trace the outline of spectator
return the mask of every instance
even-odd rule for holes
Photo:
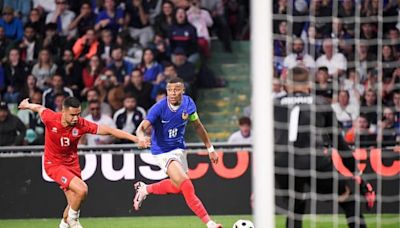
[[[127,25],[129,30],[130,36],[135,39],[138,39],[141,46],[145,48],[150,41],[151,41],[154,34],[152,27],[150,26],[149,9],[149,4],[148,6],[149,1],[145,0],[131,0],[127,2],[127,7],[125,17],[125,25]]]
[[[48,13],[56,10],[56,1],[54,0],[33,0],[33,8],[34,8],[41,9],[39,10],[46,12],[44,13]]]
[[[353,0],[342,0],[340,3],[338,13],[338,17],[342,19],[344,24],[344,29],[353,37],[354,37],[355,31],[355,25],[354,21],[355,13],[355,5]]]
[[[393,93],[392,99],[393,107],[395,115],[395,128],[400,130],[400,90],[395,90]]]
[[[173,62],[175,65],[176,71],[179,77],[183,79],[188,90],[187,92],[194,92],[193,90],[195,86],[196,80],[196,70],[194,64],[188,61],[187,56],[182,48],[176,48],[174,51],[174,55],[175,57]]]
[[[115,74],[112,70],[108,69],[106,69],[104,73],[104,77],[98,77],[96,81],[95,82],[95,87],[99,92],[99,99],[102,101],[106,101],[111,107],[113,112],[121,108],[122,109],[124,96],[125,96],[122,84],[118,83],[117,78]]]
[[[51,88],[48,89],[44,91],[42,104],[47,108],[51,109],[55,112],[57,107],[58,102],[56,102],[56,95],[60,94],[64,95],[64,99],[66,97],[73,96],[73,94],[72,90],[67,87],[64,86],[62,76],[60,75],[55,74],[51,79]],[[61,108],[62,104],[60,107]]]
[[[358,148],[363,148],[372,146],[376,146],[376,134],[370,132],[370,128],[368,120],[365,115],[361,114],[356,119],[356,121],[354,121],[354,125],[345,135],[345,141],[349,144],[355,145]]]
[[[55,93],[54,104],[55,108],[54,109],[55,112],[61,112],[63,107],[63,101],[65,100],[66,96],[64,93],[57,93],[56,95]]]
[[[288,93],[284,90],[282,81],[278,78],[274,77],[276,78],[273,78],[273,84],[272,88],[273,92],[272,93],[272,97],[275,99],[285,96]]]
[[[83,89],[82,70],[82,66],[79,62],[79,61],[74,60],[74,56],[72,50],[68,49],[65,49],[63,53],[62,60],[59,64],[57,68],[57,74],[59,74],[63,77],[64,85],[71,89],[73,92],[75,97],[79,97],[81,96],[81,92]]]
[[[343,54],[339,53],[335,53],[332,41],[331,39],[325,39],[323,43],[323,47],[324,55],[320,56],[317,60],[316,63],[317,67],[319,67],[324,66],[328,68],[328,72],[330,76],[336,78],[336,79],[340,78],[347,69],[347,61]]]
[[[14,9],[14,16],[15,16],[21,19],[23,23],[26,23],[28,19],[28,16],[30,12],[31,8],[31,1],[21,0],[3,0],[3,8],[8,7]]]
[[[38,82],[37,83],[39,88],[43,90],[47,89],[50,85],[52,76],[56,73],[57,67],[52,58],[50,51],[46,49],[42,49],[39,54],[38,61],[33,67],[31,73],[36,77]]]
[[[144,77],[144,81],[147,81],[152,83],[153,84],[158,84],[157,77],[163,70],[163,66],[156,61],[155,59],[155,55],[152,49],[148,48],[147,48],[143,50],[143,55],[142,60],[140,65],[140,69],[143,73]]]
[[[395,129],[395,117],[393,109],[390,107],[386,107],[383,109],[383,113],[382,120],[378,122],[379,130],[377,135],[378,146],[380,142],[383,146],[395,146],[399,140],[399,129]]]
[[[172,50],[174,50],[178,47],[183,48],[188,57],[188,61],[195,63],[199,60],[197,37],[197,32],[195,28],[187,20],[186,13],[183,8],[177,8],[175,15],[175,20],[174,24],[170,28],[168,37],[170,41],[170,45]]]
[[[311,24],[310,24],[307,30],[307,39],[306,45],[307,45],[305,54],[306,53],[308,53],[313,59],[317,59],[322,53],[322,45],[323,41],[321,38],[317,37],[317,34],[315,25]]]
[[[102,63],[100,59],[97,55],[95,55],[91,57],[89,62],[88,62],[86,67],[82,69],[82,78],[84,87],[82,91],[81,92],[81,96],[84,96],[88,90],[94,87],[95,80],[100,76],[103,77],[107,77],[105,76],[101,76],[102,70],[103,72],[103,67]]]
[[[46,24],[51,23],[55,23],[57,26],[57,32],[59,35],[67,37],[67,40],[70,40],[77,35],[77,31],[76,28],[70,28],[70,25],[73,21],[75,17],[75,13],[69,10],[68,9],[68,1],[66,0],[56,0],[56,9],[48,14],[46,18]]]
[[[251,128],[251,122],[250,118],[246,117],[241,117],[239,120],[239,128],[241,129],[233,133],[229,136],[228,143],[252,143]]]
[[[113,0],[105,0],[103,5],[104,9],[98,13],[96,21],[95,30],[107,29],[111,30],[113,34],[117,34],[123,24],[124,14],[123,10],[115,6],[115,1]]]
[[[396,57],[394,55],[392,46],[388,45],[383,45],[382,50],[382,63],[383,73],[383,77],[392,77],[393,72],[397,66],[398,65]]]
[[[375,68],[372,68],[368,69],[367,77],[365,81],[364,80],[364,84],[365,90],[371,89],[376,90],[378,90],[379,89],[378,80],[378,72]],[[382,77],[383,76],[379,76],[381,79]]]
[[[7,58],[7,54],[9,53],[10,48],[12,48],[12,41],[5,36],[5,32],[3,27],[0,27],[0,61],[2,62],[6,62]]]
[[[14,9],[8,6],[5,6],[3,9],[2,13],[3,13],[2,17],[0,20],[0,27],[4,28],[5,35],[8,39],[16,41],[18,41],[22,40],[23,34],[23,25],[20,19],[14,17]]]
[[[85,119],[97,124],[102,124],[100,125],[108,126],[112,128],[116,128],[116,126],[113,120],[110,116],[106,115],[101,112],[101,105],[100,101],[96,100],[91,100],[88,105],[89,111],[90,109],[90,114],[86,116],[85,115]],[[114,139],[112,136],[108,135],[101,135],[87,134],[84,138],[80,139],[86,142],[83,144],[85,144],[89,146],[95,146],[100,145],[109,144],[113,143]]]
[[[92,10],[91,4],[88,2],[83,2],[80,8],[80,14],[76,17],[73,20],[68,26],[68,29],[71,30],[77,29],[78,33],[78,36],[81,37],[85,35],[87,29],[94,28],[96,22],[96,18],[97,16]]]
[[[18,117],[26,127],[25,141],[26,141],[28,145],[43,145],[44,143],[44,130],[45,128],[38,113],[27,109],[23,110],[19,110],[17,114]],[[40,90],[36,90],[28,97],[30,98],[30,102],[36,104],[41,104],[42,102],[42,93]]]
[[[375,90],[373,89],[367,89],[365,93],[362,102],[361,101],[360,113],[363,113],[367,119],[370,125],[370,129],[372,132],[376,132],[377,123],[378,119],[377,108],[377,95]]]
[[[18,50],[19,49],[12,48],[14,49],[11,49],[8,55],[8,60],[5,64],[4,69],[5,79],[4,77],[5,84],[4,82],[5,88],[9,91],[13,91],[19,94],[22,90],[23,91],[27,76],[28,76],[29,72],[29,68],[24,62],[20,60],[20,54]]]
[[[210,48],[211,44],[210,41],[210,37],[208,29],[210,27],[213,25],[213,21],[210,14],[207,10],[203,9],[201,9],[201,1],[199,0],[192,0],[192,4],[187,12],[187,19],[189,23],[190,23],[196,28],[198,37],[198,45],[200,49],[201,54],[206,58],[210,56]]]
[[[386,38],[390,40],[390,44],[393,48],[394,50],[394,54],[398,59],[400,56],[400,43],[399,41],[400,37],[400,33],[399,29],[395,28],[390,28]]]
[[[36,77],[31,74],[29,75],[28,75],[26,80],[24,88],[21,92],[21,99],[28,97],[32,97],[37,91],[43,92],[37,87],[37,81]],[[40,99],[40,103],[41,105],[41,101]],[[42,100],[42,97],[41,98]]]
[[[86,99],[88,102],[95,101],[99,101],[100,103],[100,112],[103,114],[111,117],[112,115],[112,110],[109,104],[108,104],[101,100],[100,99],[99,93],[97,89],[93,88],[91,89],[89,89],[86,94]],[[82,109],[81,116],[83,116],[84,117],[90,114],[90,112],[89,107],[86,107],[83,111]]]
[[[212,13],[211,14],[214,23],[213,24],[213,30],[215,30],[219,40],[221,41],[225,51],[228,52],[232,52],[232,38],[231,33],[226,17],[225,12],[225,8],[223,0],[202,0],[202,6]]]
[[[171,79],[176,78],[178,77],[175,65],[171,63],[166,63],[164,67],[164,71],[158,75],[156,82],[153,85],[153,89],[151,93],[151,98],[154,99],[155,99],[159,90],[166,90],[167,84]],[[184,84],[185,88],[185,92],[186,94],[190,94],[191,88],[189,87],[191,86],[186,83]]]
[[[292,48],[292,53],[287,55],[284,59],[283,64],[284,68],[291,69],[296,66],[303,66],[314,72],[316,65],[315,61],[313,57],[306,53],[304,53],[304,41],[300,38],[294,38]]]
[[[115,112],[113,119],[117,127],[117,128],[132,134],[135,134],[137,128],[141,122],[146,116],[146,112],[142,107],[138,106],[137,107],[137,102],[136,98],[132,95],[128,94],[124,99],[123,105],[124,104],[123,108],[122,108]]]
[[[153,28],[156,34],[160,34],[164,37],[167,37],[169,28],[173,24],[175,12],[174,11],[174,5],[171,1],[167,0],[163,2],[162,7],[162,11],[157,15],[155,19],[155,23],[153,24]]]
[[[357,66],[357,70],[360,76],[360,83],[364,83],[367,78],[367,70],[376,66],[377,66],[377,56],[369,52],[369,46],[367,41],[361,40],[357,46],[356,44],[356,55],[358,56],[359,66],[358,68]],[[353,61],[356,59],[352,59],[349,61]]]
[[[17,45],[20,50],[21,54],[21,60],[28,64],[29,66],[33,66],[37,59],[38,59],[39,53],[42,47],[42,41],[39,39],[33,26],[29,24],[28,23],[25,27],[24,31],[24,35],[21,41]]]
[[[360,38],[365,40],[369,43],[369,47],[368,51],[369,53],[374,55],[377,56],[377,45],[374,43],[377,42],[377,33],[376,31],[378,26],[377,24],[367,23],[363,23],[361,26]]]
[[[310,13],[311,15],[316,17],[315,20],[315,25],[318,38],[319,37],[327,37],[332,31],[331,24],[331,20],[329,20],[329,19],[332,15],[332,5],[331,1],[311,0],[310,3]],[[328,20],[323,19],[328,18]]]
[[[16,116],[10,113],[7,103],[1,100],[0,105],[0,146],[16,146],[21,145],[23,144],[23,140],[25,136],[26,129],[24,125],[20,119]]]
[[[57,30],[57,25],[54,23],[50,23],[45,25],[45,36],[43,40],[43,48],[46,49],[50,50],[51,53],[54,58],[55,62],[57,62],[61,59],[58,59],[59,56],[62,56],[64,49],[66,45],[66,40],[62,37],[58,35]]]
[[[100,56],[102,61],[107,65],[111,64],[112,60],[111,55],[112,51],[116,46],[115,42],[113,42],[113,35],[110,30],[103,29],[101,33],[101,39],[99,43],[99,47],[97,49],[97,55]]]
[[[347,40],[353,38],[351,34],[349,34],[345,28],[344,28],[342,19],[338,18],[339,17],[334,17],[332,21],[332,32],[330,36],[333,40],[334,38],[334,43],[340,46],[342,45],[341,43],[345,41],[343,40]]]
[[[112,59],[111,63],[107,68],[113,71],[117,79],[118,84],[119,83],[123,83],[124,85],[128,84],[129,80],[129,77],[134,67],[133,64],[132,64],[124,59],[124,54],[123,50],[121,46],[117,46],[119,47],[115,47],[112,51]]]
[[[340,90],[338,94],[338,102],[334,101],[331,106],[334,111],[336,115],[336,117],[342,130],[346,131],[352,127],[352,123],[357,117],[359,112],[358,109],[359,109],[358,105],[350,105],[349,102],[349,95],[348,91],[344,90]]]
[[[75,59],[77,59],[81,62],[88,60],[97,53],[97,48],[98,50],[99,43],[97,40],[96,34],[94,29],[87,29],[85,35],[78,39],[73,46],[72,50],[73,50],[75,57]]]
[[[45,21],[43,16],[42,18],[42,11],[38,10],[40,9],[33,8],[30,12],[29,14],[29,18],[27,24],[28,26],[28,24],[34,28],[37,36],[43,38],[43,36],[45,32]]]
[[[155,97],[156,102],[158,102],[163,99],[166,98],[167,94],[166,90],[160,90],[157,92],[156,99]]]
[[[278,34],[277,34],[275,39],[274,40],[274,59],[279,62],[282,62],[287,55],[286,44],[287,29],[287,21],[281,21],[279,24]]]
[[[153,99],[151,99],[151,93],[153,88],[152,84],[143,80],[143,76],[142,72],[138,69],[134,69],[131,74],[130,80],[129,84],[124,87],[125,94],[131,93],[132,95],[136,97],[138,105],[138,106],[142,107],[146,110],[148,110],[154,103]]]
[[[348,91],[349,95],[350,95],[350,99],[349,103],[352,105],[358,105],[359,103],[360,98],[364,93],[365,90],[363,85],[361,84],[360,83],[360,78],[358,72],[353,68],[352,68],[347,71],[347,77],[348,78],[343,81],[343,89],[347,91]]]
[[[155,57],[157,62],[159,63],[170,62],[171,60],[171,51],[169,46],[167,43],[165,38],[160,33],[158,34],[156,33],[151,43],[149,43],[148,47],[152,49],[156,53],[157,53]]]
[[[317,72],[316,73],[316,82],[315,89],[316,95],[324,97],[331,102],[332,101],[333,93],[333,87],[332,82],[329,81],[328,78],[329,80],[328,68],[326,67],[319,67]]]

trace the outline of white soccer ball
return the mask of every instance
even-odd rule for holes
[[[254,228],[254,224],[251,221],[247,220],[239,220],[235,222],[232,228]]]

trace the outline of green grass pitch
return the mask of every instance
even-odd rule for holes
[[[102,218],[81,218],[81,224],[86,228],[158,228],[203,228],[205,227],[196,216],[162,216],[156,217],[150,216],[148,217],[124,217]],[[60,219],[9,219],[5,220],[0,220],[0,228],[54,228],[58,227]],[[369,227],[378,227],[385,228],[400,227],[400,216],[386,214],[381,217],[377,217],[376,215],[366,215],[366,219]],[[226,215],[224,216],[213,216],[214,220],[224,225],[224,228],[231,228],[235,221],[239,219],[245,219],[252,220],[252,215]],[[335,221],[336,217],[331,215],[319,215],[315,217],[318,223],[313,227],[322,228],[335,227]],[[285,227],[285,216],[276,216],[276,227],[278,228]],[[339,219],[336,223],[341,228],[347,227],[344,216],[340,214]],[[310,223],[313,218],[309,216],[305,216],[303,224],[303,227],[312,227]],[[380,226],[376,225],[380,223]]]

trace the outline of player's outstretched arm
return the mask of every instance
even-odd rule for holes
[[[142,143],[149,142],[150,144],[150,138],[146,136],[146,132],[149,127],[151,127],[151,122],[145,119],[141,122],[136,131],[136,134],[138,138],[139,144],[140,145]]]
[[[141,148],[145,148],[149,147],[150,143],[149,140],[140,142],[137,137],[133,135],[119,129],[113,128],[103,125],[99,125],[98,128],[97,134],[100,135],[111,135],[115,137],[120,139],[124,139],[129,140],[133,142],[138,143],[138,147]]]
[[[218,162],[218,155],[215,151],[210,139],[209,140],[208,134],[204,126],[201,122],[197,115],[196,114],[197,118],[194,118],[192,121],[193,124],[197,134],[206,146],[209,153],[209,157],[211,161],[215,164],[219,163]]]
[[[43,106],[38,104],[34,104],[29,102],[29,98],[25,98],[25,99],[21,101],[18,107],[20,109],[28,109],[32,111],[37,112],[38,112],[40,116],[41,115],[43,111],[43,110],[47,109]]]

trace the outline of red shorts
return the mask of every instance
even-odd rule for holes
[[[75,176],[81,179],[81,170],[78,162],[70,166],[63,165],[57,164],[52,164],[45,160],[44,163],[44,167],[46,172],[48,176],[54,180],[55,182],[59,184],[61,189],[65,191],[67,190],[71,181]]]

